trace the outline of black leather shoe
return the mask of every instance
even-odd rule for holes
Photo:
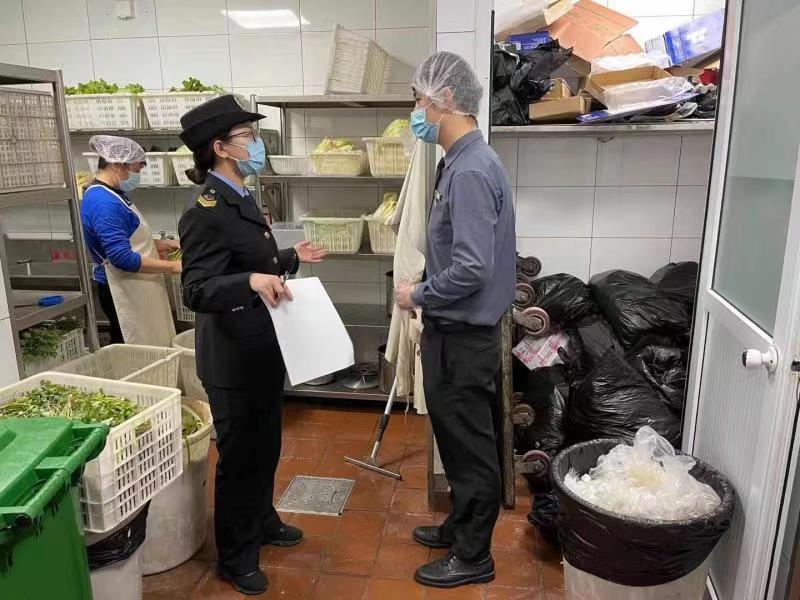
[[[487,583],[495,579],[495,567],[494,562],[490,554],[480,561],[465,561],[458,558],[451,552],[444,557],[431,562],[418,568],[414,577],[417,582],[426,586],[441,588],[452,588],[467,584]]]
[[[267,535],[264,541],[265,545],[269,544],[270,545],[282,547],[289,547],[299,544],[303,537],[303,532],[299,528],[289,525],[281,524],[281,527]]]
[[[449,548],[452,544],[452,540],[445,539],[442,535],[441,527],[437,526],[421,526],[414,529],[412,536],[415,541],[424,546],[437,549],[442,548]]]
[[[235,590],[245,595],[258,595],[264,593],[268,588],[268,581],[266,575],[259,569],[248,574],[244,575],[233,575],[220,566],[217,571],[222,579],[231,583]]]

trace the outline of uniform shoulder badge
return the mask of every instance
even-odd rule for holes
[[[206,208],[212,208],[216,206],[217,202],[216,193],[215,189],[211,188],[203,191],[196,201],[197,205]]]

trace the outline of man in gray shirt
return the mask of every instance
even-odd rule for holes
[[[492,533],[500,508],[501,479],[496,439],[497,379],[500,363],[500,321],[514,299],[516,244],[513,196],[500,160],[484,140],[476,121],[483,90],[476,74],[461,56],[441,51],[427,58],[415,73],[413,85],[417,108],[411,114],[412,131],[422,140],[441,145],[446,154],[437,167],[435,189],[429,217],[425,279],[417,285],[399,284],[396,290],[397,305],[404,309],[422,308],[424,327],[421,348],[426,402],[442,462],[452,490],[453,511],[440,527],[419,526],[412,535],[417,542],[433,548],[450,548],[449,554],[417,569],[415,580],[433,587],[451,587],[494,580],[495,569],[490,550]]]

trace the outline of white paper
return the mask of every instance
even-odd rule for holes
[[[304,278],[288,281],[287,285],[293,295],[293,301],[282,301],[275,309],[265,302],[271,315],[290,382],[294,386],[348,368],[354,364],[354,349],[352,341],[329,296],[318,278]]]

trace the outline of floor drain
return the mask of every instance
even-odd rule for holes
[[[276,508],[280,511],[322,515],[340,515],[356,481],[348,479],[301,476],[295,476],[281,498]]]

